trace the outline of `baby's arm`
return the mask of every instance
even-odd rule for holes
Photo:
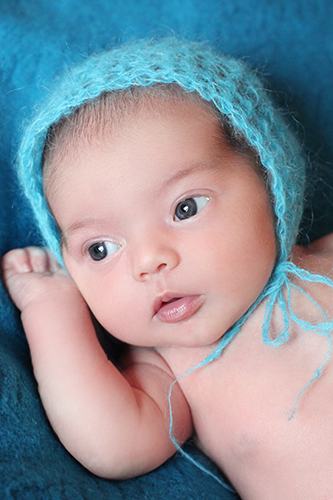
[[[155,468],[173,454],[175,450],[169,436],[169,424],[167,396],[173,377],[166,364],[155,351],[149,350],[141,352],[135,363],[129,365],[121,374],[108,360],[96,337],[88,308],[77,288],[66,273],[46,251],[34,248],[9,251],[4,257],[2,263],[3,277],[12,298],[22,313],[22,320],[30,348],[33,366],[43,404],[52,426],[69,452],[86,467],[97,475],[118,479],[139,475]],[[172,392],[173,397],[172,404],[175,436],[181,444],[191,433],[191,418],[187,403],[177,383]]]

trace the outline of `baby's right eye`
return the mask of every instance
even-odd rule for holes
[[[104,241],[106,242],[102,241],[101,242],[97,242],[90,246],[88,249],[89,254],[91,258],[95,261],[100,261],[104,259],[116,251],[120,248],[120,245],[110,242]]]

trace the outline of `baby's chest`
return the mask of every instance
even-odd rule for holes
[[[265,467],[265,463],[295,461],[295,446],[311,454],[311,449],[317,449],[318,438],[312,443],[314,427],[324,436],[321,447],[326,448],[328,453],[333,454],[333,370],[329,364],[323,376],[303,393],[302,392],[314,374],[322,355],[315,356],[301,368],[299,357],[292,350],[274,351],[264,348],[255,355],[249,348],[247,357],[235,355],[225,356],[183,377],[179,382],[190,407],[198,446],[226,472],[230,469],[240,471],[243,465],[245,470]],[[300,451],[299,460],[303,459]]]
[[[210,367],[198,373],[183,379],[180,384],[190,407],[195,432],[196,444],[211,458],[223,468],[226,461],[230,461],[230,453],[236,460],[257,454],[263,445],[263,427],[267,425],[267,419],[272,419],[273,409],[268,407],[271,396],[265,384],[258,384],[250,375],[246,377],[235,370],[228,372],[224,369],[220,370],[216,364],[216,367]]]

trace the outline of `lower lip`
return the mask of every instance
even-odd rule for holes
[[[167,323],[174,323],[180,321],[189,317],[195,313],[200,308],[203,303],[203,297],[200,295],[193,296],[186,296],[174,301],[161,306],[155,316],[158,320]]]

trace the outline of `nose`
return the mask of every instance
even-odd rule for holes
[[[178,266],[180,259],[179,253],[176,248],[175,243],[170,236],[162,235],[152,234],[146,237],[141,233],[137,238],[137,244],[133,247],[132,262],[132,271],[134,279],[138,281],[145,281],[151,276],[171,270]]]

